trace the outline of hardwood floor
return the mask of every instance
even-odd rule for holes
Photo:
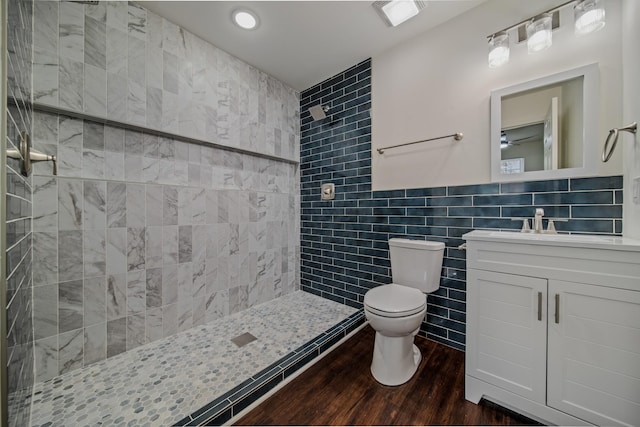
[[[238,421],[235,425],[538,425],[538,423],[488,402],[476,405],[464,399],[464,353],[420,337],[416,337],[416,344],[421,350],[423,359],[416,375],[407,383],[398,387],[387,387],[376,382],[370,374],[370,366],[375,332],[367,326],[353,337]]]

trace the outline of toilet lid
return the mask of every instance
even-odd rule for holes
[[[365,306],[375,312],[390,317],[398,317],[411,315],[421,311],[426,306],[426,296],[417,289],[395,284],[390,284],[377,287],[370,290],[365,294],[364,301]]]

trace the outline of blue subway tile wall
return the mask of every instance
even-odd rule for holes
[[[460,236],[474,229],[518,230],[522,223],[511,219],[532,217],[537,206],[544,208],[546,217],[569,218],[568,222],[556,222],[558,232],[620,234],[622,227],[622,177],[618,176],[507,183],[478,184],[459,186],[371,191],[371,95],[370,91],[371,61],[367,60],[301,93],[301,289],[353,307],[362,307],[364,295],[370,288],[392,282],[387,239],[395,237],[440,241],[446,244],[440,289],[428,296],[428,311],[419,334],[464,351],[465,343],[466,287],[466,253],[457,247],[464,242]],[[314,122],[307,108],[318,104],[330,107],[327,118]],[[335,200],[321,201],[321,183],[333,183],[336,187]]]
[[[0,322],[6,322],[6,340],[2,347],[6,349],[7,401],[1,412],[6,412],[2,420],[10,426],[30,425],[30,410],[34,377],[33,369],[34,359],[32,277],[32,180],[21,175],[20,161],[7,157],[3,172],[6,178],[6,195],[0,203],[6,213],[6,244],[3,249],[6,272],[6,315]],[[6,113],[6,148],[16,150],[19,145],[23,132],[31,134],[33,116],[30,102],[32,95],[33,0],[10,0],[2,4],[7,6],[6,52],[2,52],[3,60],[7,65],[7,95],[10,101]]]

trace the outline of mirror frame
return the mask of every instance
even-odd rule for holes
[[[490,123],[491,133],[490,137],[491,151],[491,182],[542,180],[593,176],[597,175],[598,163],[599,111],[599,69],[597,63],[584,66],[554,74],[497,90],[491,91],[491,118]],[[501,159],[501,146],[495,142],[500,141],[501,129],[501,103],[502,97],[570,80],[579,77],[583,77],[583,166],[578,168],[565,168],[561,169],[533,171],[511,174],[502,174],[500,165]]]

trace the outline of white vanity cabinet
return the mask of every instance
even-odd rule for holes
[[[467,331],[465,397],[476,404],[483,397],[542,421],[555,424],[640,425],[640,242],[611,237],[526,235],[519,233],[474,231],[464,236],[467,241]]]

